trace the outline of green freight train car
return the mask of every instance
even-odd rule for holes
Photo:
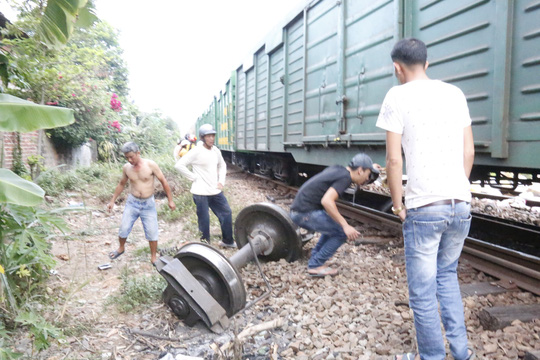
[[[300,168],[344,164],[358,151],[368,152],[378,163],[385,164],[385,133],[375,126],[381,104],[388,89],[397,84],[389,54],[394,44],[403,37],[417,37],[428,45],[429,77],[457,85],[466,95],[473,124],[476,154],[472,178],[501,184],[506,178],[513,183],[540,181],[540,21],[540,3],[536,0],[318,0],[314,0],[288,15],[260,45],[249,59],[236,69],[223,90],[197,124],[212,123],[218,131],[216,143],[238,164],[247,169],[290,180],[296,176]]]

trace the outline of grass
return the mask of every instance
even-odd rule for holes
[[[153,274],[149,276],[139,274],[135,274],[127,267],[123,267],[120,277],[122,281],[119,294],[110,296],[107,300],[106,306],[114,305],[121,313],[128,313],[145,305],[159,302],[164,288],[166,287],[166,282],[163,277],[157,274]]]
[[[121,176],[121,166],[114,164],[98,163],[94,163],[88,167],[81,167],[73,170],[61,171],[61,168],[54,168],[41,173],[39,177],[36,179],[36,183],[44,189],[47,195],[52,196],[56,196],[64,194],[68,191],[79,191],[83,190],[91,195],[96,197],[103,201],[110,199]]]
[[[172,222],[177,221],[181,219],[186,219],[194,215],[196,216],[196,210],[195,205],[192,198],[192,194],[186,190],[182,190],[178,195],[173,196],[173,200],[177,208],[174,211],[170,210],[167,202],[164,202],[158,209],[158,219],[164,220],[168,222]]]

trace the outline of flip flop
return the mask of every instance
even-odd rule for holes
[[[124,251],[120,252],[119,252],[116,250],[110,253],[109,254],[109,258],[112,260],[116,259],[124,253]]]
[[[308,270],[308,275],[311,277],[320,277],[331,276],[335,276],[338,274],[338,270],[334,269],[330,267],[326,267],[316,273],[310,273]]]
[[[476,354],[474,350],[475,349],[469,348],[467,349],[471,351],[471,353],[467,359],[468,360],[475,360],[476,358]]]
[[[414,360],[416,356],[416,354],[414,353],[403,353],[405,354],[401,354],[402,358],[402,360]],[[396,358],[400,355],[396,355],[395,357],[394,355],[394,360],[399,360]]]

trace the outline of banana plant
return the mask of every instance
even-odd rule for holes
[[[0,131],[13,132],[11,131],[28,132],[40,129],[45,129],[68,125],[75,121],[73,110],[59,107],[40,105],[5,94],[0,94]],[[32,206],[40,204],[44,196],[44,191],[37,185],[21,178],[11,171],[6,169],[0,169],[0,203],[10,203],[19,205]]]
[[[88,26],[98,18],[93,14],[91,1],[85,0],[48,0],[40,25],[37,32],[39,37],[48,47],[59,48],[66,44],[74,30],[75,26],[83,27]]]

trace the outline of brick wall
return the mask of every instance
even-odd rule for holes
[[[13,162],[13,151],[17,145],[17,136],[15,132],[0,132],[0,142],[2,143],[3,151],[0,160],[0,167],[8,169],[11,169]],[[29,155],[39,155],[39,131],[35,131],[30,133],[20,133],[20,141],[22,153],[22,159],[25,164]]]

